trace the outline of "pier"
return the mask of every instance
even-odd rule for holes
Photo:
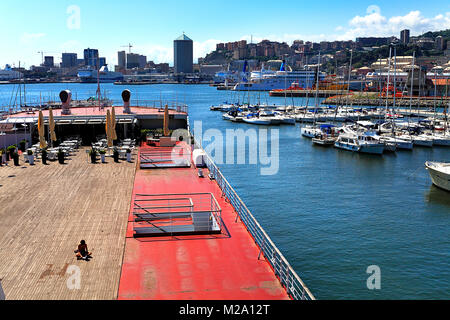
[[[342,95],[347,93],[347,90],[312,90],[306,89],[304,90],[273,90],[269,92],[270,96],[277,97],[307,97],[307,96],[311,97],[315,97],[316,95],[319,97],[328,97],[336,95]]]
[[[347,96],[346,94],[329,96],[321,104],[334,105],[351,104],[355,106],[386,106],[386,102],[389,107],[394,106],[394,98],[390,96],[389,98],[384,97],[380,97],[378,93],[352,93]],[[410,96],[395,97],[395,106],[400,107],[410,107],[410,103],[413,108],[435,108],[433,107],[442,108],[447,107],[450,102],[450,97],[421,97],[413,96],[411,100]]]

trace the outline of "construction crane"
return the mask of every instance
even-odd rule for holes
[[[38,54],[41,54],[42,64],[43,66],[44,62],[44,54],[62,54],[59,52],[47,52],[39,51]]]
[[[129,52],[131,55],[131,49],[133,46],[130,42],[128,45],[120,46],[123,47],[128,47],[129,48]]]

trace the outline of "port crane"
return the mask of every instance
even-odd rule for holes
[[[44,63],[44,54],[62,54],[59,52],[49,52],[39,51],[38,54],[41,54],[42,66]]]
[[[120,46],[123,47],[128,47],[129,48],[129,52],[131,55],[131,49],[133,46],[130,42],[128,45]]]

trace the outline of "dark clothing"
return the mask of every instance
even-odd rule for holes
[[[85,257],[87,256],[89,252],[88,251],[87,245],[81,245],[81,243],[78,247],[78,252],[82,255],[80,256]]]

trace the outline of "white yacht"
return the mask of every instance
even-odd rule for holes
[[[358,135],[358,143],[360,147],[359,152],[363,153],[376,154],[380,154],[380,155],[384,152],[385,148],[385,144],[374,137],[372,133],[370,132],[366,132]]]
[[[346,150],[354,152],[358,152],[360,149],[360,145],[359,145],[357,136],[348,134],[340,134],[338,138],[334,145],[337,148]]]
[[[447,133],[440,134],[436,133],[432,135],[434,145],[443,146],[450,146],[450,134],[445,134]]]
[[[414,145],[425,147],[432,147],[434,143],[434,139],[430,136],[423,134],[419,134],[421,135],[411,135],[411,139],[412,139]],[[399,136],[399,138],[402,138],[402,136]]]
[[[322,133],[322,129],[321,131],[320,127],[313,125],[308,125],[301,128],[301,134],[303,137],[310,138],[315,138],[321,135]]]
[[[282,120],[280,117],[276,116],[273,112],[262,110],[261,112],[248,114],[247,116],[243,118],[243,121],[250,124],[263,125],[277,125],[281,124]]]
[[[414,145],[412,140],[409,136],[409,139],[402,139],[397,137],[393,137],[385,135],[382,135],[380,140],[385,143],[389,143],[394,144],[396,145],[397,149],[410,150],[412,150]]]
[[[431,163],[430,161],[425,164],[434,185],[438,187],[447,191],[450,191],[450,163],[432,162]]]

